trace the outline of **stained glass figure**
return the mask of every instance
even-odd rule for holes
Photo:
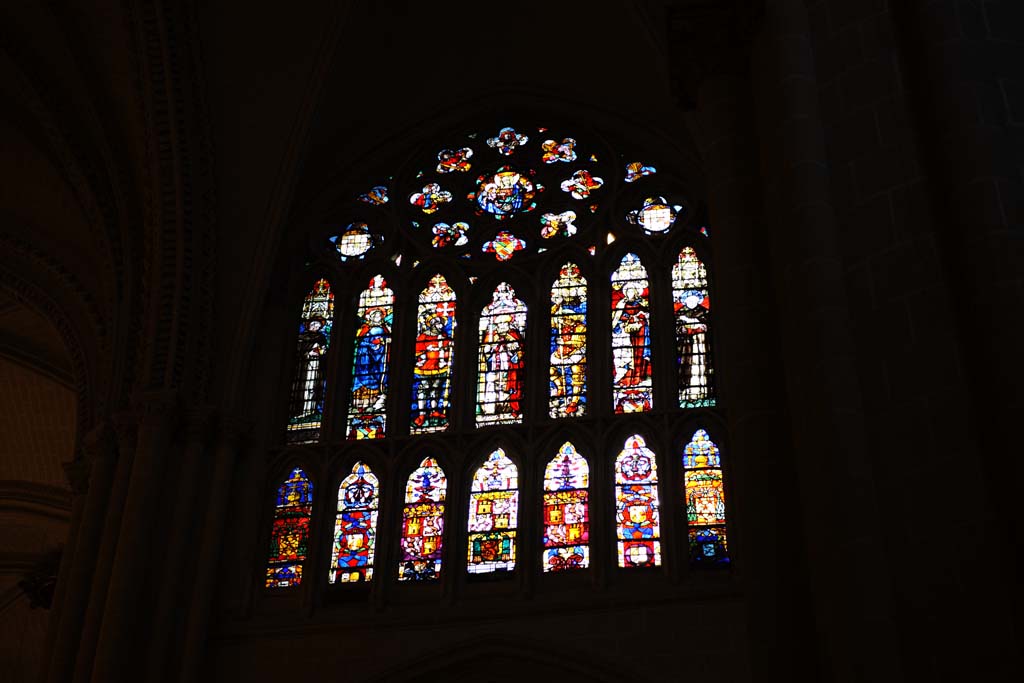
[[[588,504],[589,484],[589,467],[585,458],[579,454],[571,443],[567,442],[560,447],[559,453],[546,465],[544,483],[544,530],[542,560],[543,572],[555,572],[589,567],[589,508]]]
[[[419,207],[424,214],[431,214],[437,211],[452,200],[452,195],[449,191],[442,190],[438,183],[429,183],[423,187],[421,192],[413,193],[409,199],[411,205]]]
[[[504,127],[499,131],[498,135],[487,140],[488,146],[494,148],[502,155],[509,156],[513,154],[516,148],[525,144],[529,140],[526,135],[517,133],[514,128],[508,127]]]
[[[690,563],[694,567],[724,567],[730,564],[727,540],[723,480],[719,448],[710,438],[706,430],[698,429],[684,449],[683,460]]]
[[[335,247],[342,261],[362,258],[374,245],[374,238],[366,223],[359,222],[350,224],[340,236],[334,236],[329,239]]]
[[[683,205],[670,205],[664,197],[647,197],[642,208],[628,212],[627,219],[630,223],[640,225],[647,234],[663,233],[669,230],[683,210]]]
[[[384,186],[374,186],[371,190],[364,194],[359,196],[360,201],[376,206],[380,206],[388,202],[389,198],[387,188]]]
[[[415,357],[412,390],[411,433],[422,433],[446,430],[449,424],[451,373],[454,362],[454,337],[456,326],[456,295],[441,274],[435,274],[419,296],[417,314],[417,334],[414,347]]]
[[[445,149],[438,153],[438,164],[436,167],[436,173],[468,172],[471,167],[471,162],[467,161],[474,155],[472,149],[468,147],[455,150]]]
[[[432,457],[426,457],[418,468],[411,473],[407,482],[403,511],[403,520],[401,542],[401,557],[398,569],[398,581],[427,581],[439,579],[441,570],[445,504],[447,485],[446,477],[442,469]]]
[[[525,382],[524,361],[527,308],[523,302],[517,299],[511,286],[503,282],[498,285],[493,293],[491,302],[482,311],[479,324],[479,351],[476,420],[477,426],[518,423],[522,421],[521,401]]]
[[[619,568],[660,566],[661,562],[658,480],[655,454],[647,447],[643,438],[636,434],[626,439],[623,449],[615,461],[617,544]]]
[[[604,182],[602,178],[594,176],[587,170],[578,170],[568,179],[562,182],[560,186],[562,191],[570,193],[573,198],[580,200],[587,199],[590,195],[590,193],[600,188]]]
[[[552,139],[544,141],[541,145],[542,151],[542,161],[549,164],[559,162],[571,162],[576,160],[577,156],[575,150],[576,141],[572,138],[567,137],[560,143]]]
[[[632,162],[626,165],[626,174],[624,180],[628,183],[632,183],[646,176],[656,173],[655,167],[643,164],[642,162]]]
[[[265,586],[269,588],[283,588],[300,585],[302,579],[304,562],[308,552],[309,530],[312,508],[313,485],[303,470],[297,467],[292,470],[289,476],[278,489],[267,564]]]
[[[296,363],[292,382],[287,439],[291,443],[303,443],[314,442],[319,438],[322,421],[326,383],[324,360],[329,346],[333,317],[334,297],[327,279],[319,279],[304,299],[299,329]]]
[[[574,211],[570,210],[558,214],[552,213],[546,213],[541,216],[541,238],[548,239],[560,235],[569,237],[573,235],[578,231],[574,223],[578,215]]]
[[[576,264],[569,262],[563,265],[552,287],[551,296],[549,414],[552,418],[583,416],[586,412],[587,330],[587,283]]]
[[[498,261],[506,261],[512,258],[515,252],[522,250],[526,247],[526,242],[507,231],[501,231],[495,235],[494,239],[484,243],[481,250],[485,253],[493,253]]]
[[[649,292],[647,273],[636,254],[630,253],[625,255],[611,277],[612,336],[611,341],[613,364],[613,406],[616,413],[641,412],[651,410],[653,401]]]
[[[486,212],[499,219],[504,219],[516,214],[533,210],[536,206],[534,198],[538,190],[528,175],[517,171],[508,166],[501,166],[494,175],[481,175],[477,180],[477,190],[471,197],[475,199],[481,213]]]
[[[442,222],[434,225],[432,231],[434,235],[432,242],[432,246],[436,248],[443,248],[451,246],[465,246],[468,242],[468,238],[467,234],[470,226],[465,222],[455,222],[450,224]]]
[[[357,461],[351,472],[339,485],[331,568],[328,576],[330,584],[367,582],[372,579],[373,572],[378,505],[379,481],[367,465]]]
[[[706,407],[715,405],[711,380],[713,372],[711,362],[709,338],[710,308],[706,268],[698,258],[693,248],[685,247],[680,253],[672,272],[678,376],[679,405],[683,408]]]
[[[357,312],[358,325],[355,337],[351,395],[348,417],[347,434],[349,439],[368,439],[381,438],[385,435],[386,413],[385,406],[388,384],[388,366],[392,334],[394,294],[380,274],[370,279],[369,287],[360,294]]]
[[[499,447],[487,459],[476,472],[472,481],[469,507],[468,532],[469,530],[467,568],[470,573],[477,574],[513,570],[515,565],[516,535],[519,497],[516,467]]]

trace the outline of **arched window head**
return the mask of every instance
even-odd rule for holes
[[[647,272],[636,254],[628,253],[622,259],[618,268],[612,273],[611,282],[612,335],[611,340],[613,367],[613,408],[616,413],[627,413],[649,411],[653,406],[649,288]]]
[[[647,448],[643,438],[637,434],[626,438],[625,445],[615,461],[617,544],[619,567],[652,567],[661,565],[659,498],[657,487],[658,479],[655,453]]]
[[[553,418],[583,416],[586,412],[587,340],[587,282],[575,263],[569,262],[562,266],[551,290],[550,374],[549,415]]]
[[[300,323],[295,368],[292,384],[288,428],[288,441],[292,443],[314,442],[319,438],[323,415],[326,384],[323,361],[329,346],[331,329],[333,322],[334,296],[329,283],[326,279],[319,279],[304,299]]]
[[[354,583],[372,580],[373,571],[378,505],[379,481],[367,465],[357,461],[351,472],[339,485],[337,514],[335,524],[331,569],[328,577],[330,583]]]
[[[417,314],[417,334],[414,347],[415,354],[412,391],[411,430],[413,434],[447,430],[450,418],[451,374],[454,362],[454,337],[456,326],[456,295],[442,275],[436,273],[419,296]]]
[[[711,380],[713,372],[710,351],[710,305],[706,267],[698,258],[692,247],[684,247],[672,269],[673,294],[677,355],[679,402],[680,407],[688,408],[713,406],[715,402]]]
[[[479,352],[476,415],[476,425],[507,424],[522,422],[522,399],[525,382],[525,339],[527,306],[517,298],[511,286],[503,282],[498,285],[492,295],[492,301],[483,309],[479,324]]]
[[[706,430],[698,429],[684,449],[683,460],[690,563],[694,567],[727,567],[730,561],[727,542],[725,500],[719,448],[710,438]]]
[[[307,556],[313,496],[313,485],[302,468],[294,468],[278,489],[267,564],[265,585],[269,588],[283,588],[300,585],[303,574],[303,564]]]
[[[427,581],[439,579],[441,573],[445,505],[447,482],[444,472],[433,458],[428,457],[423,460],[418,468],[411,473],[407,482],[403,512],[401,547],[401,557],[398,570],[398,581]]]
[[[349,439],[367,439],[384,438],[386,423],[386,402],[388,386],[388,366],[392,336],[394,294],[380,274],[370,279],[369,287],[360,294],[357,312],[357,327],[354,343],[354,356],[347,433]]]
[[[468,519],[468,559],[467,568],[470,573],[479,574],[500,571],[511,571],[515,568],[517,522],[519,497],[517,469],[501,448],[497,448],[477,470],[472,480]]]
[[[542,564],[544,572],[552,572],[586,568],[589,564],[589,467],[585,458],[579,454],[571,443],[567,442],[560,447],[559,451],[546,466],[544,481],[544,528]]]

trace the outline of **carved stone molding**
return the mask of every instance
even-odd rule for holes
[[[66,489],[30,481],[18,480],[0,480],[0,509],[20,511],[61,520],[68,520],[71,508],[71,494]],[[72,487],[85,485],[87,488],[88,472],[88,463],[80,459],[65,464],[65,469]]]

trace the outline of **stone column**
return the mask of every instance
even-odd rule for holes
[[[137,448],[131,473],[109,584],[92,672],[92,680],[113,683],[117,681],[136,679],[144,657],[141,647],[147,635],[141,606],[155,576],[151,569],[154,564],[153,542],[160,514],[161,486],[176,421],[177,394],[173,392],[154,393],[140,396],[137,408],[141,417],[139,426]]]

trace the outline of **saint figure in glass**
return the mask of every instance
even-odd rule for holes
[[[315,442],[319,437],[322,421],[326,383],[323,362],[330,343],[330,334],[333,321],[334,294],[327,279],[319,279],[304,300],[299,328],[297,355],[292,385],[288,427],[288,442],[293,443]]]
[[[442,431],[448,427],[449,421],[451,374],[454,362],[454,335],[456,327],[456,296],[442,275],[436,274],[419,296],[417,314],[417,334],[414,346],[415,354],[412,391],[413,397],[411,424],[412,433]]]
[[[479,352],[476,415],[476,425],[517,423],[522,421],[522,394],[525,381],[524,371],[525,334],[527,309],[524,303],[516,298],[514,290],[506,283],[500,283],[493,292],[492,301],[482,311],[479,326],[480,347]]]
[[[386,417],[385,405],[388,385],[388,367],[392,332],[394,295],[382,276],[376,275],[371,280],[368,288],[361,293],[357,310],[358,326],[355,336],[353,369],[347,430],[348,439],[368,439],[381,438],[385,435]]]
[[[563,265],[551,291],[551,301],[549,415],[553,418],[580,416],[586,413],[587,327],[587,283],[575,263],[570,262]]]

